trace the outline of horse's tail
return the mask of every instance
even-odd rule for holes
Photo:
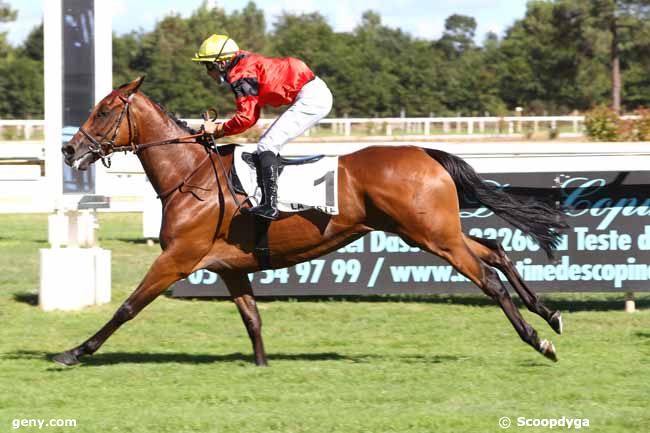
[[[509,223],[534,239],[547,254],[549,258],[553,257],[553,251],[559,244],[561,240],[561,230],[568,228],[563,212],[547,204],[532,198],[519,197],[503,191],[482,179],[470,165],[461,158],[439,150],[429,149],[424,149],[429,155],[441,164],[453,179],[460,194],[464,194],[468,199],[477,201],[491,210]]]

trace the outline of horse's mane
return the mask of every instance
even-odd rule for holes
[[[150,99],[158,108],[179,126],[185,131],[191,134],[196,134],[198,131],[190,127],[187,122],[178,118],[174,112],[169,111],[161,104],[157,102]]]
[[[199,131],[190,127],[187,122],[182,120],[178,118],[174,112],[169,111],[161,104],[148,97],[147,97],[156,107],[166,115],[186,132],[190,134],[195,134]],[[126,83],[116,88],[119,90],[127,86],[130,83]]]

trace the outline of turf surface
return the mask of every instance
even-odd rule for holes
[[[248,337],[234,305],[226,301],[177,300],[164,295],[112,337],[99,352],[74,368],[60,368],[48,358],[81,342],[100,327],[135,286],[159,250],[141,242],[139,215],[101,215],[101,245],[113,251],[113,303],[73,313],[43,313],[37,308],[38,248],[47,248],[46,215],[0,215],[0,431],[115,432],[499,432],[499,418],[509,416],[514,424],[508,431],[537,432],[550,428],[517,426],[517,417],[589,419],[588,432],[650,432],[650,297],[639,294],[637,314],[623,313],[621,294],[561,295],[546,296],[548,303],[564,310],[565,335],[558,336],[539,318],[524,310],[523,314],[542,336],[553,340],[561,361],[554,365],[522,343],[499,308],[477,292],[475,296],[384,297],[360,300],[260,301],[270,368],[254,368]],[[75,419],[76,427],[13,428],[14,419]]]

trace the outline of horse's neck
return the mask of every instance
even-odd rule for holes
[[[181,182],[195,170],[201,159],[205,157],[205,152],[199,145],[190,143],[175,143],[149,147],[138,154],[139,159],[150,182],[158,194],[162,194]],[[166,114],[151,106],[145,108],[139,117],[143,120],[137,124],[137,144],[142,144],[156,142],[186,136],[191,134],[178,125]]]

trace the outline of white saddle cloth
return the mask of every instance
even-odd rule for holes
[[[282,212],[297,212],[312,208],[331,215],[338,215],[338,156],[324,157],[315,162],[299,165],[288,165],[283,167],[278,179],[278,209]],[[242,158],[242,153],[255,153],[256,145],[236,146],[234,155],[235,161],[235,169],[242,186],[254,205],[260,204],[262,193],[257,183],[256,172]]]

